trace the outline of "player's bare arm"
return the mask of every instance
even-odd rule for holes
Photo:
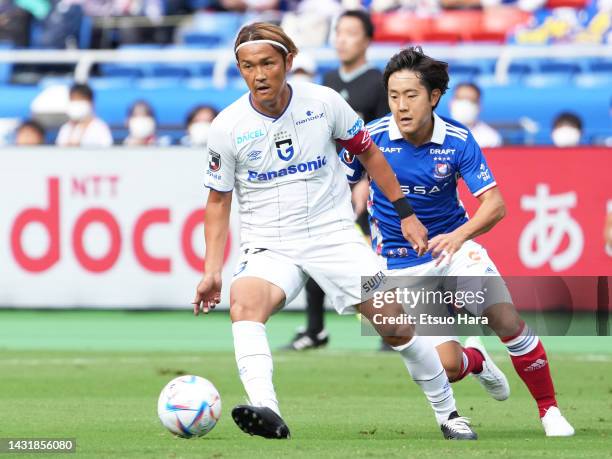
[[[193,302],[195,315],[199,315],[200,312],[207,313],[219,303],[221,298],[223,255],[229,229],[229,220],[232,197],[232,192],[220,192],[211,189],[208,198],[205,217],[206,267],[203,277],[197,287],[195,297]]]
[[[357,156],[370,176],[376,183],[390,202],[394,203],[405,198],[395,174],[389,165],[378,147],[373,142],[370,147],[363,153]],[[411,215],[401,219],[402,232],[404,236],[411,244],[414,250],[421,256],[427,251],[427,229],[423,226],[414,213]]]
[[[454,253],[458,251],[465,241],[472,239],[491,230],[505,215],[506,210],[504,201],[500,191],[497,187],[493,187],[477,197],[480,202],[478,209],[472,218],[462,225],[450,233],[440,234],[432,238],[429,242],[429,250],[431,250],[433,257],[437,259],[437,265],[444,261],[450,262]]]

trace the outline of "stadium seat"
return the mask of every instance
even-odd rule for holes
[[[432,18],[420,17],[410,12],[398,12],[389,14],[376,14],[372,15],[372,19],[375,25],[375,31],[374,40],[384,42],[399,42],[399,43],[423,41],[426,34],[432,30]]]
[[[152,77],[188,77],[197,75],[197,70],[193,75],[189,68],[186,67],[179,64],[172,65],[164,64],[154,64],[152,68]]]
[[[133,77],[113,76],[108,77],[89,77],[88,83],[94,91],[106,89],[119,88],[128,88],[135,84],[134,83],[135,79]]]
[[[0,84],[8,83],[11,77],[13,64],[9,62],[0,62]],[[0,42],[0,51],[8,50],[13,48],[12,43],[8,42]]]
[[[612,75],[612,60],[602,59],[598,59],[590,62],[588,66],[588,71],[595,73],[608,73]]]
[[[449,62],[449,71],[451,79],[459,82],[466,81],[472,82],[481,72],[481,68],[476,65],[470,65],[469,63]]]
[[[243,20],[243,15],[230,12],[218,12],[214,13],[206,12],[201,12],[194,15],[192,25],[182,35],[182,42],[188,44],[195,44],[212,47],[225,44],[233,40]]]
[[[563,7],[567,7],[571,8],[580,9],[586,8],[589,2],[588,0],[547,0],[546,5],[545,3],[545,8],[550,9]]]
[[[480,30],[482,21],[482,12],[479,10],[449,10],[441,13],[433,19],[432,27],[432,31],[425,34],[426,40],[429,41],[429,36],[439,34],[447,34],[447,36],[455,36],[460,40],[467,40],[470,36],[470,31],[475,30]]]
[[[122,63],[108,63],[100,64],[100,73],[104,76],[127,77],[153,76],[153,72],[154,64],[149,62]],[[118,50],[123,51],[156,50],[162,49],[162,45],[156,44],[127,44],[119,46]]]
[[[607,73],[589,73],[576,75],[573,81],[575,85],[579,87],[594,88],[601,88],[603,89],[612,87],[612,72]]]
[[[531,13],[526,12],[514,7],[507,6],[500,6],[502,7],[489,8],[484,11],[481,32],[504,34],[508,34],[519,25],[526,24],[532,17]]]
[[[563,72],[559,73],[554,73],[537,73],[526,76],[522,79],[522,83],[529,87],[540,88],[558,86],[569,86],[572,80],[572,74]]]

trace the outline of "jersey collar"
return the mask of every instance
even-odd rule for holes
[[[266,114],[258,110],[254,105],[252,101],[251,94],[249,91],[248,96],[249,103],[252,109],[258,114],[262,116],[271,120],[274,122],[281,118],[287,111],[293,99],[293,93],[294,91],[291,85],[287,82],[290,92],[289,99],[287,104],[285,108],[281,114],[277,117],[273,117]]]
[[[442,145],[444,142],[446,134],[446,123],[435,113],[433,113],[434,122],[434,126],[432,136],[430,142]],[[388,131],[390,140],[398,140],[402,139],[402,136],[392,114],[390,119]]]

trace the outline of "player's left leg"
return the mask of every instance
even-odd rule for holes
[[[516,372],[523,381],[536,402],[545,432],[547,436],[570,436],[574,434],[574,429],[563,416],[558,408],[553,381],[546,352],[540,339],[520,317],[514,306],[509,303],[494,304],[485,310],[483,315],[488,319],[490,328],[498,335],[506,347]]]
[[[558,408],[547,356],[543,345],[538,337],[522,320],[512,302],[510,294],[497,269],[484,248],[473,241],[468,241],[454,256],[447,273],[450,276],[460,276],[464,279],[473,276],[487,283],[487,302],[484,306],[484,310],[470,311],[476,314],[481,314],[488,319],[488,325],[498,336],[506,346],[516,372],[525,384],[536,402],[543,425],[547,436],[570,436],[574,434],[574,429],[561,414]]]

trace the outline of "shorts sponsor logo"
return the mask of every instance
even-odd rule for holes
[[[383,282],[386,276],[381,270],[375,275],[368,279],[362,284],[362,288],[364,293],[368,293],[372,291],[377,290]]]
[[[220,170],[221,166],[221,159],[220,154],[216,152],[213,150],[209,150],[209,170],[212,172],[217,172]]]
[[[306,118],[296,121],[295,125],[301,125],[311,121],[319,119],[324,117],[325,116],[324,112],[323,112],[316,114],[310,110],[309,109],[306,113]]]
[[[250,181],[269,181],[279,177],[296,174],[301,174],[312,171],[315,171],[323,167],[327,164],[327,160],[325,156],[317,156],[316,160],[294,164],[285,168],[264,172],[255,171],[249,170],[247,179]]]
[[[256,139],[264,136],[264,133],[262,129],[255,129],[257,130],[247,131],[241,134],[236,137],[236,141],[237,145],[245,144]]]
[[[468,253],[468,257],[472,260],[476,262],[480,261],[481,259],[481,257],[478,251],[471,251]]]
[[[362,129],[364,124],[362,119],[360,118],[359,118],[350,129],[347,130],[347,134],[352,137],[353,137]]]

